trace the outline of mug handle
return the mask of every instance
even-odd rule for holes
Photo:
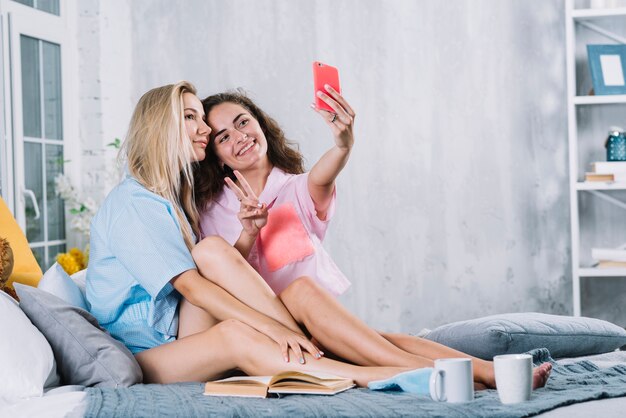
[[[441,386],[443,392],[440,396],[437,392],[437,385],[438,377],[444,378],[445,371],[441,370],[434,370],[431,374],[429,382],[430,395],[433,400],[439,402],[446,401],[445,391],[442,384]]]

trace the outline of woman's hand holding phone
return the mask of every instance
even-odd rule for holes
[[[317,61],[313,63],[313,73],[314,91],[315,93],[314,98],[315,108],[325,110],[330,112],[334,112],[332,108],[318,96],[318,92],[326,92],[326,85],[330,85],[334,90],[340,94],[341,92],[338,69],[336,67]]]
[[[322,220],[326,219],[327,212],[330,205],[335,188],[335,179],[347,163],[354,140],[353,128],[354,124],[355,112],[341,94],[338,85],[338,74],[337,77],[337,88],[329,83],[324,83],[318,91],[316,87],[316,103],[319,99],[328,109],[312,104],[312,108],[322,117],[333,133],[335,146],[322,155],[321,159],[310,169],[308,180],[308,188],[316,209],[318,218]],[[316,76],[314,84],[318,84],[320,78]],[[316,68],[316,62],[313,67]]]
[[[315,105],[310,105],[326,122],[331,129],[335,138],[335,144],[341,149],[350,150],[354,141],[354,135],[353,131],[354,123],[354,119],[356,115],[348,103],[343,97],[338,89],[339,83],[339,76],[336,68],[322,64],[323,67],[319,67],[320,62],[313,62],[313,68],[315,91]],[[318,87],[321,79],[328,80],[336,80],[335,84],[337,88],[328,83]],[[316,68],[329,68],[333,68],[334,71],[322,73],[316,72]]]

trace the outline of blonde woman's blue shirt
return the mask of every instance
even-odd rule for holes
[[[197,268],[182,236],[181,229],[172,204],[167,200],[145,188],[132,177],[128,177],[111,191],[91,222],[89,262],[86,281],[86,293],[91,312],[103,327],[109,331],[113,337],[123,342],[134,354],[176,339],[178,327],[178,306],[181,297],[169,281],[184,271]]]

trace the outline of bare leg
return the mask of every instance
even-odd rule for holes
[[[378,335],[366,325],[347,311],[331,296],[320,288],[326,297],[322,303],[315,299],[312,304],[300,304],[297,298],[290,298],[286,288],[279,300],[266,283],[233,247],[218,237],[208,237],[194,248],[193,255],[202,275],[223,288],[249,306],[275,319],[294,331],[300,331],[292,316],[297,310],[302,314],[296,319],[305,324],[310,331],[315,330],[316,339],[342,357],[360,365],[381,365],[402,366],[414,368],[432,366],[432,359],[454,356],[471,357],[431,341],[432,347],[421,347],[421,339],[417,339],[417,349],[413,351],[414,341],[408,341],[408,345],[393,344]],[[491,387],[495,385],[493,369],[490,363],[475,359],[475,377],[477,381]],[[369,345],[363,345],[361,338],[364,336],[366,342],[373,342],[376,349],[372,352]],[[342,328],[343,324],[354,331],[346,334]],[[337,319],[344,320],[341,326],[337,326]],[[204,327],[190,327],[197,332]],[[324,315],[333,320],[323,321]],[[192,332],[183,329],[183,334]],[[313,315],[305,316],[307,312]],[[334,347],[332,342],[338,342]],[[338,335],[344,338],[337,339]],[[287,305],[288,311],[283,304]]]
[[[396,333],[388,333],[380,332],[383,337],[396,346],[408,352],[414,353],[418,353],[428,358],[434,359],[441,358],[469,358],[472,360],[474,371],[485,378],[485,380],[480,382],[487,387],[495,388],[496,384],[495,379],[495,375],[492,362],[473,357],[452,348],[421,338],[406,334]],[[549,377],[552,367],[550,363],[544,363],[534,369],[533,380],[533,389],[545,386]]]
[[[387,333],[381,332],[380,335],[396,346],[407,352],[418,354],[433,360],[441,358],[470,358],[472,361],[474,373],[476,377],[480,377],[477,381],[488,387],[495,387],[495,376],[492,362],[486,361],[466,354],[462,352],[432,341],[406,334],[396,333]]]
[[[219,323],[219,321],[211,315],[201,308],[198,307],[187,301],[186,299],[182,298],[179,307],[179,324],[177,338],[181,339],[190,335],[205,331]]]
[[[259,274],[254,270],[235,248],[219,237],[212,236],[204,239],[193,248],[192,254],[201,275],[224,289],[245,304],[281,323],[293,331],[302,332],[293,318],[280,300]]]
[[[236,320],[226,320],[209,329],[139,353],[136,357],[143,371],[145,383],[169,383],[187,381],[205,381],[218,378],[228,371],[238,368],[250,375],[270,375],[289,370],[320,371],[353,379],[360,386],[366,386],[369,381],[389,378],[408,369],[391,367],[361,367],[323,358],[317,361],[307,353],[308,361],[304,364],[293,362],[288,363],[284,362],[278,345],[263,334]]]
[[[309,277],[303,277],[296,280],[280,294],[280,298],[296,320],[304,325],[314,338],[322,345],[340,357],[359,365],[370,366],[391,366],[416,368],[433,366],[433,360],[441,358],[470,358],[473,364],[474,378],[479,387],[495,387],[495,376],[492,362],[482,360],[435,342],[402,334],[386,334],[382,336],[344,308],[336,299]],[[535,387],[544,386],[548,378],[551,366],[547,364],[535,369],[534,381]]]
[[[263,279],[243,258],[239,252],[219,237],[207,237],[195,246],[192,252],[195,261],[201,274],[230,293],[245,304],[273,318],[294,330],[300,330],[296,322],[281,300],[273,292]],[[370,338],[376,339],[377,344],[373,347],[384,347],[374,353],[363,355],[368,351],[360,346],[356,349],[345,344],[341,345],[346,350],[336,350],[337,346],[330,347],[335,354],[361,365],[369,366],[380,365],[401,367],[405,366],[414,368],[432,366],[432,361],[411,354],[403,351],[394,346],[353,316],[352,323],[345,326],[355,326],[359,329],[357,335],[365,333]],[[188,325],[181,325],[181,336],[187,335],[209,328],[203,325]],[[327,299],[343,309],[327,292]],[[340,318],[345,318],[352,315],[345,310]],[[201,318],[205,311],[195,308]],[[182,304],[181,310],[194,308]],[[330,335],[328,339],[334,340],[334,335]],[[325,344],[318,336],[317,340]]]
[[[390,366],[415,368],[426,367],[432,367],[433,363],[432,359],[407,352],[395,346],[349,312],[331,295],[308,277],[302,277],[290,284],[280,295],[282,301],[297,321],[303,324],[315,339],[335,354],[347,360],[360,365],[369,366]]]

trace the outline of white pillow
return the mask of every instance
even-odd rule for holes
[[[0,292],[0,400],[12,403],[28,397],[42,396],[45,386],[51,384],[50,380],[56,378],[56,369],[52,349],[45,338],[22,311],[15,300],[1,290]]]
[[[75,273],[70,276],[73,281],[78,287],[85,298],[86,301],[86,277],[87,269],[83,269]]]
[[[56,261],[44,274],[37,287],[42,290],[54,295],[71,305],[88,311],[86,299],[83,293],[78,286],[59,264]]]

